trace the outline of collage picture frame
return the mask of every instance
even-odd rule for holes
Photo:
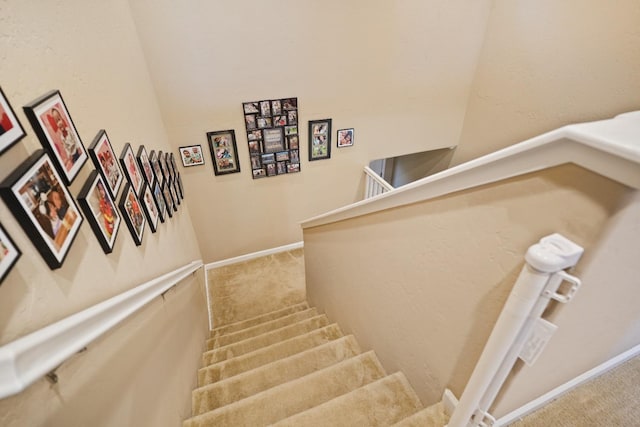
[[[308,150],[309,154],[309,161],[328,159],[331,157],[331,133],[332,119],[323,119],[321,120],[317,120],[309,121],[309,138],[308,140],[309,146]]]
[[[43,147],[55,161],[54,164],[66,185],[70,185],[78,174],[88,157],[83,144],[61,94],[59,90],[53,90],[24,106],[23,110]]]
[[[240,167],[234,130],[217,131],[207,132],[208,145],[211,153],[215,176],[240,172]]]

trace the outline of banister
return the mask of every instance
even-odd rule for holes
[[[381,177],[373,170],[369,167],[365,165],[364,170],[366,179],[365,186],[365,199],[368,198],[374,197],[392,190],[395,188],[389,183]]]
[[[612,119],[569,125],[426,177],[376,197],[358,202],[303,221],[300,226],[307,228],[323,225],[433,198],[568,163],[573,163],[633,188],[640,189],[640,110],[619,115]]]
[[[0,399],[17,394],[53,370],[70,357],[84,348],[90,343],[131,315],[158,296],[163,294],[182,280],[203,266],[202,260],[197,260],[90,307],[0,347]]]

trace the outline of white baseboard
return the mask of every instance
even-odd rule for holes
[[[303,241],[295,243],[260,251],[247,254],[219,261],[216,261],[205,265],[205,270],[208,270],[228,265],[246,261],[282,252],[298,249],[303,247]]]
[[[552,401],[557,399],[569,391],[601,375],[640,354],[640,344],[629,350],[605,362],[550,391],[525,405],[498,419],[494,424],[495,427],[507,426],[516,421],[544,406]]]

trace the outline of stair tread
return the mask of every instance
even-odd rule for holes
[[[326,315],[319,315],[263,334],[230,344],[213,349],[209,349],[206,353],[210,352],[211,360],[216,362],[250,352],[275,343],[328,325],[329,323]]]
[[[210,332],[210,337],[213,338],[220,335],[240,330],[271,320],[296,312],[308,309],[309,307],[308,302],[305,302],[296,304],[247,319],[234,322],[216,327]]]
[[[445,427],[449,421],[449,417],[445,412],[443,402],[439,402],[433,405],[432,405],[393,425],[393,427]]]
[[[216,348],[269,332],[283,327],[318,315],[317,308],[311,308],[293,313],[236,331],[220,335],[206,341],[208,348]]]
[[[206,360],[203,360],[204,367],[198,371],[198,382],[199,386],[228,378],[243,372],[300,352],[339,338],[344,335],[337,324],[331,324],[322,328],[316,329],[301,335],[296,336],[230,359],[215,363],[208,364]]]
[[[224,380],[195,389],[192,393],[192,414],[197,415],[248,397],[252,395],[327,367],[352,357],[360,353],[360,349],[354,337],[350,335],[273,362]]]
[[[401,372],[397,372],[319,405],[275,423],[273,427],[318,426],[388,426],[403,419],[421,410],[423,406],[405,377]]]
[[[380,363],[374,353],[370,351],[302,377],[285,383],[217,409],[196,416],[184,421],[183,427],[191,427],[212,425],[247,426],[257,426],[270,424],[298,413],[381,378],[386,375]]]

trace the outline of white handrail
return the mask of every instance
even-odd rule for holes
[[[564,164],[573,163],[636,189],[640,189],[640,111],[620,115],[607,120],[569,125],[465,163],[445,170],[397,188],[380,196],[355,203],[300,222],[303,228],[309,228],[360,216],[383,210],[431,199],[447,194],[468,189]]]
[[[370,167],[366,166],[364,167],[365,179],[365,199],[377,196],[381,194],[385,193],[394,189],[394,187],[381,177],[374,171]]]
[[[155,298],[168,290],[186,277],[202,267],[202,260],[197,260],[118,295],[70,316],[0,347],[0,399],[19,393],[37,380],[53,370],[66,360]]]
[[[539,320],[552,298],[563,303],[570,301],[580,284],[578,279],[562,271],[574,266],[582,255],[584,249],[557,233],[544,238],[537,244],[530,247],[525,257],[527,263],[523,268],[504,306],[460,399],[451,416],[448,427],[468,427],[487,426],[486,420],[495,421],[488,411],[512,369],[530,335],[535,323]],[[566,280],[574,284],[566,294],[558,293],[559,285]],[[536,356],[542,349],[541,345],[534,352]]]

